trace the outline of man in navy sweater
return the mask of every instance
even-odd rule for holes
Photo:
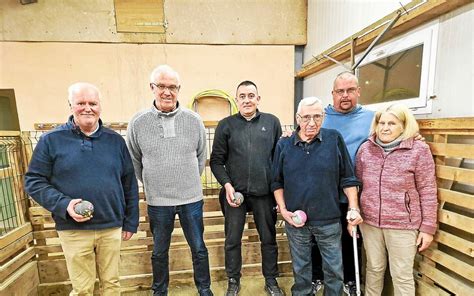
[[[121,240],[129,240],[136,231],[139,223],[138,189],[131,158],[124,140],[119,134],[102,126],[100,118],[101,110],[99,90],[94,85],[87,83],[75,83],[69,87],[69,103],[72,113],[67,123],[43,135],[35,148],[25,179],[25,191],[37,202],[52,213],[65,258],[73,290],[70,295],[92,295],[96,278],[96,263],[98,267],[101,295],[120,295],[119,270]],[[91,202],[94,207],[93,217],[83,216],[75,212],[74,207],[83,200]]]
[[[299,103],[296,118],[298,125],[296,132],[290,138],[282,138],[277,144],[274,156],[273,169],[273,182],[271,186],[281,213],[286,222],[285,226],[291,253],[295,283],[292,288],[292,295],[308,295],[312,293],[311,241],[314,237],[319,247],[322,258],[325,283],[324,295],[341,295],[343,291],[343,272],[341,248],[341,237],[342,229],[340,221],[341,213],[339,207],[339,188],[343,188],[348,200],[352,219],[348,225],[356,225],[362,222],[359,212],[357,198],[357,188],[360,184],[355,177],[349,154],[341,134],[334,130],[321,128],[324,116],[322,102],[314,97],[304,99]],[[303,210],[307,215],[307,220],[305,224],[296,224],[293,220],[295,210]]]
[[[355,165],[355,156],[359,147],[368,137],[372,120],[374,116],[374,112],[363,107],[358,102],[361,93],[357,77],[350,72],[342,72],[336,76],[333,85],[332,96],[333,100],[333,104],[328,105],[325,109],[325,119],[322,125],[323,128],[334,129],[340,132],[348,149],[353,165]],[[356,295],[354,256],[352,242],[352,238],[349,232],[343,231],[342,236],[342,248],[344,272],[344,291],[346,295]],[[313,284],[315,294],[323,285],[322,263],[317,244],[314,244],[313,251]],[[343,190],[339,190],[341,214],[347,212],[348,206],[348,202]],[[348,225],[345,216],[341,216],[341,223],[344,229]],[[359,245],[362,240],[358,240]]]

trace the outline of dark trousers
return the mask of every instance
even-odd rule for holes
[[[152,289],[155,295],[168,295],[169,273],[169,252],[171,237],[174,227],[175,215],[178,214],[183,232],[186,239],[191,250],[194,273],[194,282],[200,294],[210,293],[210,286],[211,284],[208,255],[208,251],[205,245],[203,237],[204,226],[203,221],[203,200],[194,203],[175,206],[148,206],[148,214],[150,222],[150,229],[153,235],[154,245],[151,259],[152,263],[153,278]]]
[[[355,281],[355,272],[354,257],[352,237],[349,234],[347,230],[347,224],[346,215],[348,208],[348,203],[340,203],[341,218],[342,232],[342,255],[343,261],[344,279],[344,283],[351,281]],[[312,254],[312,261],[313,275],[312,277],[313,281],[319,280],[323,280],[322,261],[320,253],[317,244],[313,241]],[[358,245],[358,254],[359,268],[361,265],[361,250],[362,240],[360,234],[357,241]]]
[[[252,212],[261,244],[262,270],[263,275],[266,279],[278,277],[278,268],[277,264],[278,258],[278,250],[276,240],[276,229],[275,227],[277,216],[275,207],[276,203],[273,195],[259,196],[253,196],[244,194],[244,201],[239,207],[235,208],[231,207],[228,203],[225,196],[225,188],[220,191],[220,199],[221,207],[225,217],[225,267],[228,278],[240,279],[241,275],[242,260],[241,247],[242,238],[247,212]]]

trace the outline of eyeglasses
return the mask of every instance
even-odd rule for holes
[[[168,86],[160,84],[150,83],[150,85],[155,87],[160,91],[165,91],[167,88],[170,92],[175,93],[179,90],[180,87],[175,85],[172,85]]]
[[[339,96],[343,96],[345,92],[346,93],[349,95],[351,95],[355,94],[355,93],[357,89],[358,88],[352,87],[354,88],[342,89],[337,89],[333,91]]]
[[[310,122],[312,118],[314,122],[319,122],[323,119],[324,115],[324,113],[320,113],[322,114],[317,114],[301,116],[302,115],[298,114],[297,115],[301,120],[301,122],[306,123]]]

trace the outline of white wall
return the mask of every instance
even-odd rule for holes
[[[432,113],[420,117],[427,118],[459,117],[474,116],[474,91],[473,52],[474,2],[460,8],[439,18],[439,30],[434,91],[436,98],[433,102]],[[319,0],[308,0],[308,43],[304,51],[304,62],[310,60],[312,56],[318,54],[388,14],[399,8],[398,1],[390,0],[367,1],[343,0],[339,1]],[[332,102],[331,92],[334,76],[346,69],[339,66],[334,66],[305,78],[303,85],[303,96],[317,96],[322,99],[324,104],[328,104]]]

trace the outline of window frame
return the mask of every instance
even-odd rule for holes
[[[387,102],[369,104],[363,105],[368,108],[375,111],[396,102],[405,104],[412,110],[414,114],[427,114],[432,112],[432,99],[434,96],[434,86],[436,62],[436,58],[438,39],[439,21],[433,21],[415,30],[413,30],[393,40],[391,40],[375,47],[366,57],[356,70],[356,75],[359,76],[359,68],[368,64],[415,47],[423,44],[422,63],[420,82],[419,97],[410,98],[402,100],[398,100]],[[363,97],[363,83],[361,81],[362,95]],[[361,54],[356,57],[360,58]]]

